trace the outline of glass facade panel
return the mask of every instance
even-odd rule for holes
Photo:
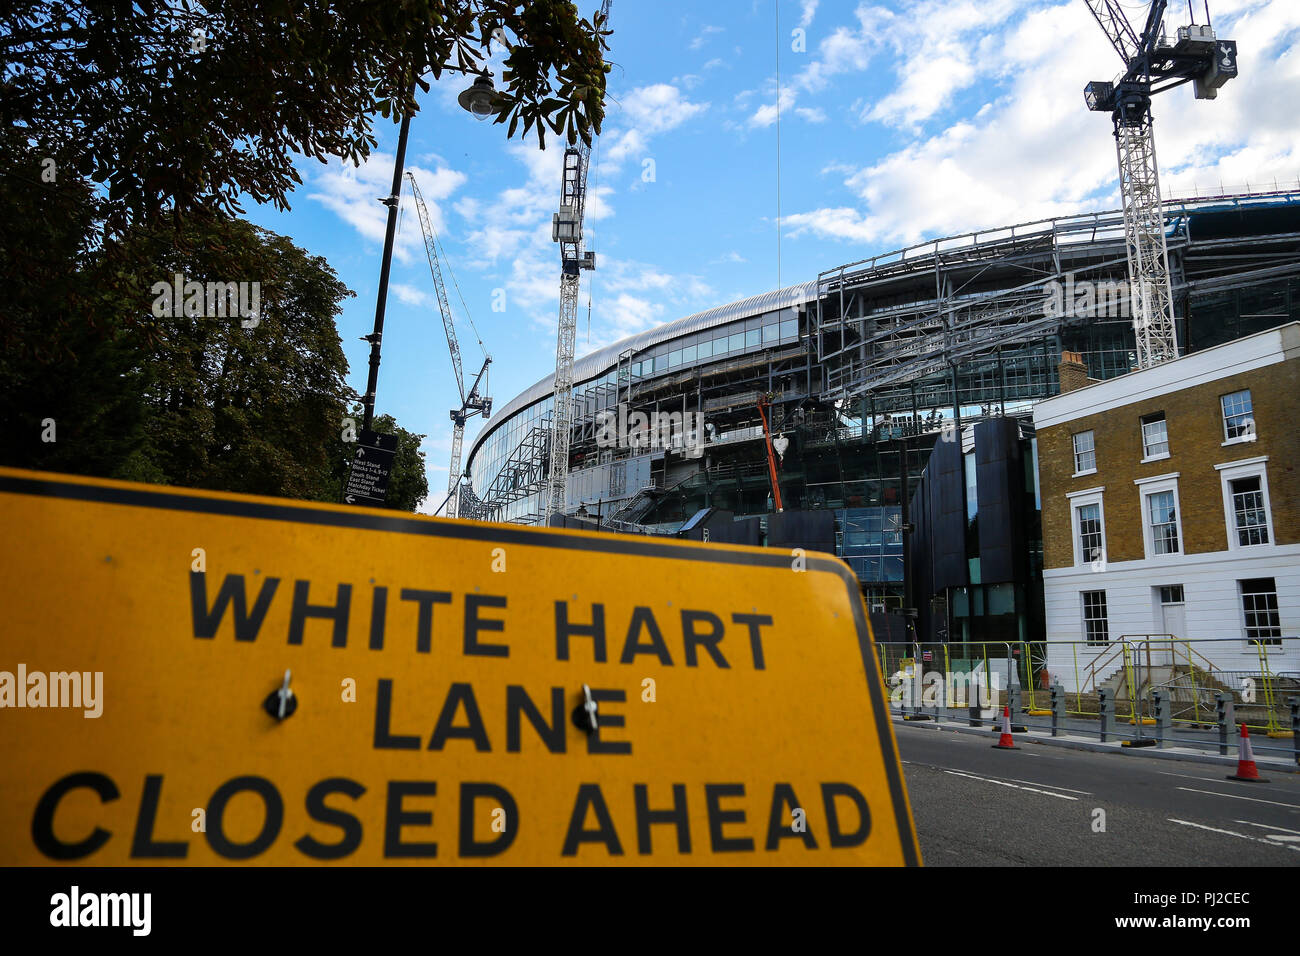
[[[875,508],[850,508],[837,512],[837,522],[842,532],[841,555],[864,582],[901,582],[903,578],[902,561],[901,508],[884,506]]]

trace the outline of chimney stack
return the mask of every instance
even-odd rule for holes
[[[1062,351],[1058,373],[1061,393],[1069,392],[1086,386],[1092,382],[1087,373],[1087,369],[1081,353],[1070,351]]]

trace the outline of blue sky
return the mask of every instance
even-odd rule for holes
[[[646,328],[707,308],[818,276],[817,272],[929,238],[1119,204],[1110,118],[1085,110],[1081,89],[1088,80],[1113,78],[1121,64],[1081,0],[778,0],[727,0],[710,6],[683,0],[613,0],[608,113],[592,162],[586,236],[599,268],[584,277],[577,345],[579,355]],[[475,121],[455,104],[464,78],[450,74],[422,98],[407,153],[469,311],[493,359],[490,393],[498,406],[553,370],[559,286],[559,249],[550,239],[550,219],[558,200],[562,149],[552,141],[540,152],[533,136],[507,141],[504,126]],[[1213,101],[1195,101],[1186,87],[1162,95],[1155,108],[1163,190],[1174,195],[1300,180],[1300,7],[1298,0],[1218,0],[1209,7],[1219,36],[1238,40],[1241,74]],[[390,186],[396,125],[377,120],[378,147],[364,166],[304,159],[289,212],[246,203],[246,217],[326,259],[353,291],[339,323],[355,389],[364,391],[369,346],[359,340],[372,326],[386,209],[376,201]],[[377,406],[426,438],[431,510],[445,495],[451,430],[447,411],[459,403],[415,212],[407,193],[393,265]],[[468,377],[482,360],[450,275],[446,276]],[[1187,22],[1187,5],[1174,0],[1169,29]],[[1147,4],[1121,0],[1137,24]],[[778,276],[778,125],[780,144],[780,264]],[[581,13],[590,16],[598,0],[580,0]]]

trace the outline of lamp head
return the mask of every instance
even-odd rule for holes
[[[493,114],[492,101],[495,94],[495,90],[490,75],[482,74],[476,78],[471,86],[459,94],[458,101],[461,106],[479,120],[484,120]]]

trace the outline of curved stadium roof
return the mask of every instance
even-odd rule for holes
[[[573,381],[576,385],[604,374],[616,367],[619,355],[630,349],[635,353],[662,342],[744,318],[814,301],[817,295],[818,282],[814,280],[761,294],[690,315],[627,337],[575,360]],[[494,421],[475,437],[467,457],[467,467],[480,445],[495,428],[516,412],[552,394],[554,386],[553,372],[512,399],[494,414]]]

